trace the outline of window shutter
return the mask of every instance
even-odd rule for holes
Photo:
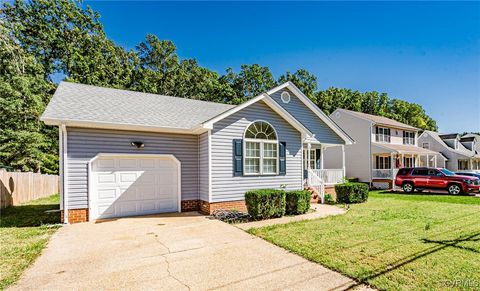
[[[234,176],[242,176],[243,174],[243,144],[242,139],[234,139],[233,142],[233,172]]]
[[[286,142],[279,142],[279,175],[286,175]]]

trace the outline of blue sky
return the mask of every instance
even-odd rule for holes
[[[132,49],[150,33],[156,34],[159,38],[172,40],[176,44],[181,58],[195,58],[203,66],[223,74],[227,67],[239,68],[241,64],[257,63],[270,68],[276,77],[285,72],[304,68],[315,74],[322,89],[332,86],[349,88],[362,91],[371,90],[387,92],[390,96],[421,104],[438,123],[441,132],[480,131],[480,2],[459,3],[439,2],[300,2],[126,2],[87,2],[92,8],[100,12],[107,35],[118,44]]]

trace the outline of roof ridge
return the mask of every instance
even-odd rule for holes
[[[229,106],[234,107],[238,105],[224,103],[194,99],[190,97],[185,97],[175,96],[165,95],[154,93],[138,91],[127,89],[114,88],[110,87],[100,86],[88,84],[72,82],[68,81],[60,81],[59,86],[64,83],[71,85],[78,86],[84,86],[103,89],[120,91],[139,94],[146,95],[153,95],[171,98],[175,98],[180,99],[189,100],[197,102],[207,103],[211,104]]]

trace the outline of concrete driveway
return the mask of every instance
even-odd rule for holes
[[[41,256],[12,289],[59,290],[103,290],[107,289],[140,290],[206,290],[213,289],[236,290],[254,289],[271,290],[322,290],[345,289],[354,284],[352,280],[255,237],[235,227],[195,213],[178,214],[120,219],[98,223],[83,223],[62,227],[52,238],[47,248]]]

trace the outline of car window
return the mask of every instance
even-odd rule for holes
[[[400,169],[398,173],[398,175],[407,175],[409,170],[410,169],[404,168],[402,169]]]
[[[435,169],[429,169],[428,171],[428,175],[431,176],[442,176],[442,174],[440,172]]]
[[[414,171],[413,169],[412,175],[423,176],[427,176],[428,174],[428,170],[426,169],[415,169]]]

